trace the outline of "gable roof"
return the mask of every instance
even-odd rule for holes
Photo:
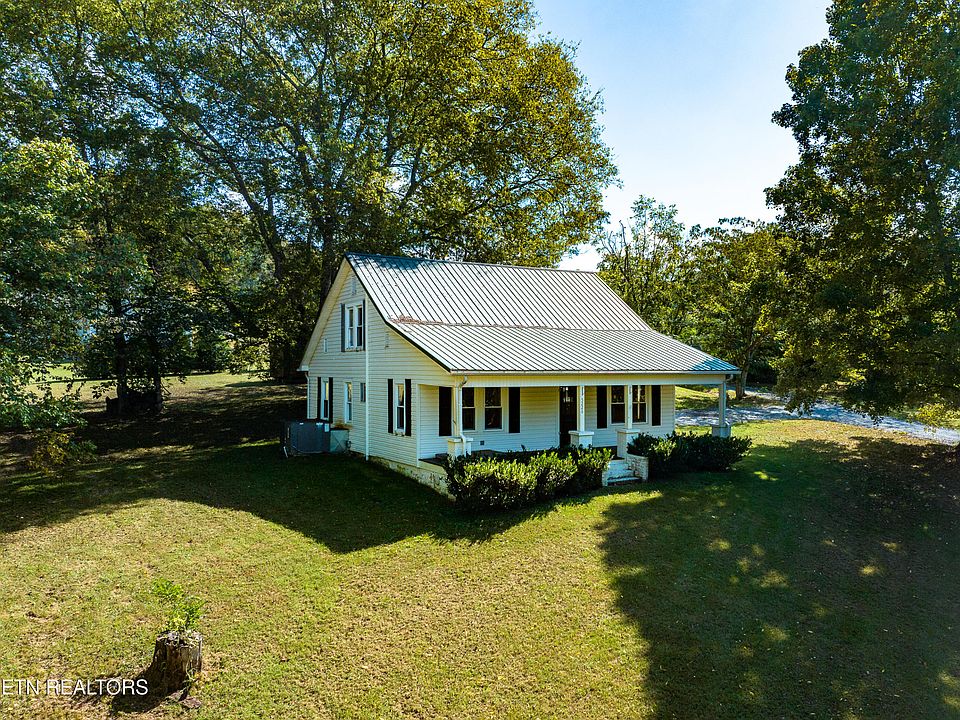
[[[653,330],[594,273],[578,271],[356,254],[345,256],[384,321],[447,370],[458,374],[481,373],[737,373],[736,367]]]

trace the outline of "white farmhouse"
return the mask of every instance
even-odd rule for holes
[[[308,379],[307,417],[348,429],[350,449],[441,489],[445,478],[437,459],[449,453],[549,448],[569,444],[616,447],[621,457],[628,441],[641,432],[665,436],[673,431],[676,384],[724,384],[738,368],[650,329],[595,273],[357,254],[346,255],[312,334],[301,367]],[[722,392],[718,433],[727,433]]]

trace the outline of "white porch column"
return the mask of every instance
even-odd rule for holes
[[[453,457],[470,454],[472,451],[472,438],[467,438],[463,436],[462,427],[462,388],[454,386],[452,390],[453,398],[452,407],[453,417],[453,421],[452,425],[453,435],[447,439],[448,450],[448,454]]]
[[[726,382],[719,383],[718,414],[718,424],[712,428],[712,435],[720,437],[730,437],[731,433],[731,427],[726,418],[726,403],[727,399],[726,392]]]
[[[462,418],[462,390],[457,387],[452,388],[453,400],[452,406],[453,418],[452,426],[453,430],[453,435],[458,437],[462,434],[461,430]]]
[[[585,386],[580,384],[577,388],[577,429],[570,432],[571,444],[575,446],[588,447],[592,446],[594,432],[586,430],[586,417]]]
[[[585,431],[585,385],[579,385],[577,389],[577,405],[578,409],[577,424],[577,431],[581,432]]]
[[[724,382],[719,385],[719,421],[720,425],[726,425],[726,403],[727,399],[726,392],[726,383]]]
[[[625,427],[617,429],[617,455],[621,458],[625,458],[627,454],[627,448],[631,441],[638,436],[639,431],[633,429],[633,384],[624,385],[625,409]]]

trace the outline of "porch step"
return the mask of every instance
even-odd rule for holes
[[[607,485],[625,482],[631,482],[636,479],[633,474],[626,461],[622,459],[611,459],[603,478],[603,484]]]

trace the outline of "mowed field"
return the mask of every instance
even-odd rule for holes
[[[737,426],[756,445],[732,473],[695,475],[614,489],[500,516],[468,517],[430,490],[375,465],[347,457],[282,458],[276,441],[280,419],[302,414],[302,388],[271,385],[252,378],[224,375],[195,378],[176,386],[162,418],[116,423],[92,414],[86,433],[101,449],[96,463],[50,476],[26,471],[23,438],[0,435],[0,678],[134,678],[149,662],[161,613],[149,587],[158,576],[178,581],[208,602],[204,623],[206,668],[194,694],[201,706],[191,711],[174,702],[1,697],[2,718],[187,717],[208,718],[939,718],[960,717],[960,469],[943,447],[860,428],[807,420]]]

